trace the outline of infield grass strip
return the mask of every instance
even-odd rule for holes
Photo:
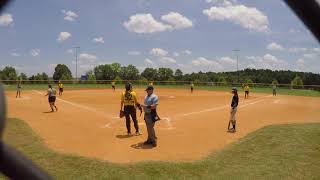
[[[57,179],[309,179],[320,179],[320,123],[308,124],[275,125],[266,127],[254,132],[234,143],[219,151],[214,153],[205,159],[190,163],[156,162],[146,162],[121,165],[73,155],[61,154],[51,150],[45,146],[41,140],[24,121],[16,119],[9,119],[7,125],[4,138],[6,142],[25,154],[37,164],[44,168],[52,176]]]
[[[320,97],[320,91],[310,90],[301,89],[297,89],[279,88],[276,93],[283,95],[302,96]],[[106,89],[106,88],[111,90],[111,88],[110,84],[64,84],[64,88],[65,90],[86,89]],[[195,91],[198,89],[202,90],[219,91],[230,91],[232,87],[222,86],[195,86]],[[23,90],[45,90],[48,88],[46,84],[24,84],[26,85],[22,85],[22,92],[23,94]],[[189,90],[191,86],[187,85],[155,85],[155,88],[161,88],[180,89],[184,89]],[[253,93],[263,93],[272,94],[272,90],[270,86],[270,88],[264,88],[261,87],[257,88],[251,88],[250,92]],[[16,90],[16,85],[5,85],[5,89],[10,91],[15,90]],[[134,88],[144,88],[147,86],[143,85],[134,85]],[[117,89],[123,89],[124,85],[117,85]],[[238,92],[242,93],[243,91],[240,87]]]

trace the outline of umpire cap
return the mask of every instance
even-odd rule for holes
[[[154,87],[152,85],[148,85],[145,91],[150,90],[154,90]]]

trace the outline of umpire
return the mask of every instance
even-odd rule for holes
[[[147,127],[148,137],[147,141],[144,142],[145,145],[151,145],[154,147],[158,146],[157,145],[157,138],[155,133],[154,126],[156,121],[160,120],[159,116],[157,114],[158,98],[158,96],[153,93],[154,89],[155,88],[151,85],[149,85],[146,89],[147,94],[145,97],[144,102],[144,106],[143,104],[145,114],[144,117],[145,122]]]
[[[124,111],[124,112],[126,120],[127,134],[130,135],[131,135],[131,125],[130,116],[132,118],[136,132],[136,135],[141,135],[140,131],[139,133],[139,128],[136,114],[136,110],[135,105],[138,105],[136,94],[132,89],[132,87],[131,83],[127,83],[125,86],[125,92],[122,93],[121,100],[121,112],[123,107]]]

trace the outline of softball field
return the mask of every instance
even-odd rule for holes
[[[237,133],[227,133],[227,127],[229,119],[230,103],[232,97],[230,92],[198,90],[191,94],[187,89],[171,89],[159,88],[154,91],[159,97],[159,114],[162,120],[156,123],[155,127],[158,138],[158,147],[150,148],[142,145],[147,135],[143,117],[139,117],[140,111],[137,112],[142,136],[126,136],[125,120],[118,118],[120,103],[120,89],[113,92],[109,89],[98,89],[66,90],[63,95],[57,99],[58,112],[50,113],[50,109],[45,96],[46,91],[32,90],[24,91],[21,99],[15,99],[15,91],[7,91],[8,112],[9,118],[18,118],[26,121],[43,140],[47,146],[59,152],[84,156],[117,163],[137,162],[150,160],[159,161],[190,161],[199,160],[246,135],[251,132],[267,125],[297,123],[320,122],[320,98],[282,95],[274,96],[270,94],[251,94],[250,99],[244,99],[241,93],[237,118]],[[141,103],[145,95],[144,89],[135,89]]]

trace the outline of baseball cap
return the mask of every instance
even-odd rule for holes
[[[232,90],[233,91],[237,92],[237,88],[235,87],[233,87]]]
[[[154,90],[154,87],[152,85],[148,85],[146,89],[146,91],[149,90]]]

